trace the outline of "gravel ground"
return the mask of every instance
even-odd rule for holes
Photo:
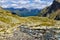
[[[19,30],[18,30],[14,32],[12,37],[7,37],[1,38],[0,36],[0,40],[38,40],[40,39],[35,39],[35,38],[30,36],[26,33],[24,33]]]
[[[13,36],[12,37],[8,36],[7,36],[3,38],[0,37],[0,40],[44,40],[44,36],[43,39],[40,39],[32,36],[19,30],[15,30],[17,31],[13,32]],[[53,40],[52,39],[49,39],[49,40]],[[57,39],[53,39],[54,40],[55,40]],[[46,40],[47,40],[47,39],[46,38]]]

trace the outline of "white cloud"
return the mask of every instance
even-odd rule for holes
[[[17,4],[11,4],[11,6],[17,6]]]
[[[31,1],[20,1],[17,3],[26,4],[30,2]]]
[[[35,0],[35,2],[40,2],[40,0]]]
[[[9,0],[0,0],[0,3],[4,3],[8,1]]]
[[[37,9],[42,8],[43,8],[52,4],[51,0],[50,2],[46,1],[36,0],[30,0],[32,1],[28,0],[0,0],[0,6],[2,6],[4,8],[12,7],[17,8],[24,8],[22,7],[29,8],[39,8]]]
[[[6,8],[9,6],[7,5],[3,5],[0,7]]]
[[[10,2],[14,3],[18,3],[19,2],[13,1]]]

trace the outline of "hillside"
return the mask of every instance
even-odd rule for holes
[[[38,15],[38,16],[42,16],[47,17],[58,20],[60,20],[60,0],[54,0],[51,6],[47,7],[41,11]]]
[[[45,26],[51,26],[51,27],[55,25],[56,23],[56,21],[52,19],[50,19],[46,17],[40,17],[36,16],[26,17],[20,17],[15,14],[12,14],[10,11],[6,10],[2,9],[4,8],[0,8],[0,35],[6,34],[10,34],[14,32],[13,31],[17,29],[17,27],[22,26],[20,25],[27,25],[29,29],[31,26],[31,28],[35,28],[36,30],[36,27],[39,27],[42,26],[40,27]],[[25,27],[26,26],[24,26],[24,27]]]

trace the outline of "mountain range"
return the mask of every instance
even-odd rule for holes
[[[12,14],[16,14],[20,16],[26,17],[27,16],[37,16],[48,17],[52,19],[55,19],[60,20],[60,0],[54,0],[51,6],[47,7],[43,9],[32,9],[20,8],[15,8],[17,9],[13,8],[4,8],[4,10],[8,10],[12,12]]]
[[[37,14],[42,10],[38,9],[32,9],[20,8],[15,9],[13,8],[4,8],[4,10],[8,10],[12,12],[12,14],[16,14],[20,16],[25,16],[23,17],[28,16],[37,16]]]

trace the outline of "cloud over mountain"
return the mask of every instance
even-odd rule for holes
[[[41,9],[52,4],[53,1],[51,0],[0,0],[0,6],[2,6],[4,8],[8,8],[12,7],[15,8],[36,8]]]

